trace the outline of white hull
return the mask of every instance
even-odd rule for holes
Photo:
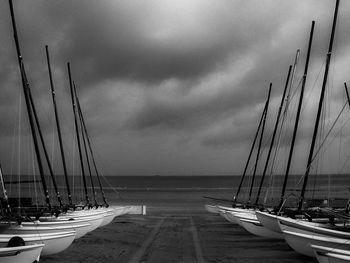
[[[54,223],[56,222],[51,222],[47,225],[45,224],[46,222],[37,223],[31,222],[24,222],[20,225],[11,225],[7,228],[2,231],[2,234],[14,234],[18,235],[27,234],[59,234],[63,232],[70,232],[74,231],[76,234],[76,229],[78,232],[78,238],[79,238],[89,232],[92,226],[88,221],[83,224],[78,224],[74,223],[68,224],[60,224],[60,222]]]
[[[350,263],[350,256],[346,255],[339,254],[333,253],[327,253],[326,255],[328,258],[329,263]]]
[[[220,212],[220,215],[223,217],[228,221],[233,224],[238,224],[237,219],[237,218],[233,216],[233,215],[228,212]]]
[[[329,263],[329,258],[327,255],[327,253],[332,253],[340,255],[350,256],[350,251],[343,250],[331,248],[329,247],[319,246],[313,245],[311,246],[314,251],[314,253],[319,263]]]
[[[0,248],[0,263],[31,263],[35,261],[35,260],[39,261],[40,255],[41,252],[44,246],[43,244],[37,244],[33,245],[29,245],[14,247],[8,247]]]
[[[128,214],[130,210],[133,207],[129,206],[113,206],[110,208],[114,209],[114,213],[116,217],[119,216],[126,214]]]
[[[76,219],[82,219],[86,217],[96,216],[105,214],[106,212],[106,210],[102,209],[92,209],[88,210],[78,210],[70,212],[65,214],[62,214],[57,218],[60,219],[66,220],[71,218]]]
[[[350,233],[348,232],[336,230],[331,229],[331,226],[327,225],[327,224],[310,222],[301,220],[297,220],[289,218],[279,218],[279,225],[281,229],[281,230],[285,230],[295,232],[307,234],[312,234],[320,236],[349,239],[350,241]]]
[[[57,222],[62,221],[69,222],[69,220],[85,220],[83,221],[90,224],[88,231],[89,232],[90,232],[96,229],[100,226],[104,219],[104,215],[108,212],[104,211],[98,211],[100,212],[90,213],[92,212],[84,213],[71,213],[67,215],[60,216],[56,218],[47,218],[42,220],[51,220]]]
[[[78,239],[82,237],[86,234],[91,231],[91,225],[86,218],[83,220],[59,221],[55,220],[47,221],[22,222],[22,226],[25,227],[34,229],[34,233],[35,233],[41,232],[40,229],[50,228],[53,230],[56,228],[61,229],[59,228],[63,226],[66,228],[60,230],[64,230],[75,231],[76,233],[75,239]],[[48,231],[43,231],[46,232],[50,232]]]
[[[283,234],[279,226],[278,221],[279,216],[267,213],[267,212],[256,211],[256,214],[257,218],[262,225],[266,228],[272,231]]]
[[[239,225],[243,227],[242,224],[241,219],[255,220],[257,221],[256,215],[250,212],[242,212],[244,213],[238,212],[227,212],[227,215],[230,220],[232,220],[232,222],[236,222]]]
[[[91,225],[85,229],[84,230],[85,233],[79,233],[79,238],[87,233],[92,231],[99,227],[102,223],[104,219],[104,217],[107,212],[107,210],[94,210],[90,209],[92,210],[85,210],[70,212],[72,213],[63,214],[57,217],[43,217],[39,219],[45,222],[73,222],[77,221],[87,223]]]
[[[74,240],[75,236],[75,231],[66,232],[51,234],[23,234],[19,235],[25,242],[25,244],[33,245],[36,244],[43,244],[45,245],[42,250],[41,255],[43,256],[48,255],[52,255],[63,251],[71,245]],[[0,246],[3,247],[7,246],[8,242],[15,234],[0,234]]]
[[[234,207],[235,208],[231,207],[221,206],[217,206],[219,210],[230,212],[245,213],[255,213],[255,210],[251,209],[238,208]]]
[[[211,213],[219,214],[219,209],[216,205],[212,205],[206,204],[205,207],[206,210]]]
[[[284,239],[284,237],[282,233],[278,233],[269,229],[265,228],[258,220],[240,219],[242,227],[246,230],[252,234],[263,237],[267,238],[280,239]]]
[[[350,241],[346,239],[328,237],[298,233],[293,232],[289,231],[283,231],[285,239],[289,246],[299,253],[311,257],[315,257],[314,250],[313,252],[312,245],[323,246],[338,249],[350,250]]]
[[[100,227],[106,226],[107,225],[113,221],[116,216],[114,209],[107,209],[105,215],[104,213],[103,219],[100,225]]]
[[[230,220],[228,213],[228,212],[221,210],[219,210],[219,215],[221,216],[226,220],[232,223],[237,224],[235,221]]]

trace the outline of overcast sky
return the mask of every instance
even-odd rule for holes
[[[314,121],[314,115],[324,70],[324,62],[328,47],[335,0],[275,1],[189,0],[106,1],[77,1],[16,0],[14,4],[20,42],[27,72],[47,143],[54,160],[56,173],[61,173],[55,128],[44,46],[49,45],[55,85],[69,170],[73,169],[73,160],[77,155],[73,144],[74,133],[66,64],[69,60],[99,167],[103,173],[109,175],[145,175],[240,174],[243,170],[266,97],[269,83],[273,83],[272,99],[266,130],[271,133],[288,68],[293,62],[296,50],[301,50],[295,81],[296,87],[304,68],[305,54],[312,20],[316,21],[314,40],[310,63],[310,73],[306,87],[306,97],[293,167],[294,172],[304,172]],[[7,174],[30,170],[33,163],[28,135],[29,129],[24,105],[7,0],[0,0],[0,111],[0,161]],[[350,57],[350,1],[341,1],[329,83],[329,119],[337,115],[343,102],[343,82],[349,81]],[[349,166],[343,167],[348,154],[345,149],[349,149],[349,127],[342,130],[340,140],[332,139],[337,148],[327,158],[334,173],[341,167],[348,173]],[[350,115],[350,110],[346,109],[341,120],[345,123]],[[282,150],[287,151],[288,139],[283,139]],[[291,116],[287,127],[291,128],[293,122]],[[338,153],[344,149],[341,160]]]

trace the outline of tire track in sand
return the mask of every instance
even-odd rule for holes
[[[163,217],[157,224],[154,228],[153,230],[145,241],[142,245],[140,249],[136,252],[129,262],[130,263],[139,263],[144,255],[146,251],[150,246],[154,240],[160,229],[160,228],[164,221],[166,217]]]

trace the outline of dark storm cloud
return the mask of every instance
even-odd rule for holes
[[[69,59],[76,68],[75,72],[76,77],[86,84],[90,85],[107,78],[123,78],[149,82],[160,81],[170,78],[187,79],[197,78],[226,63],[226,58],[233,56],[238,56],[248,50],[251,46],[258,45],[262,38],[271,38],[278,26],[281,18],[293,6],[286,4],[282,4],[280,16],[272,16],[267,10],[260,10],[260,17],[258,18],[253,7],[242,2],[226,2],[218,4],[203,3],[203,14],[198,14],[195,9],[187,15],[181,15],[181,10],[163,11],[157,3],[152,1],[148,4],[129,4],[122,2],[88,2],[83,9],[80,1],[69,2],[45,3],[41,1],[23,3],[17,9],[21,15],[18,20],[24,24],[31,24],[30,28],[20,29],[21,39],[26,40],[26,50],[30,50],[29,58],[39,57],[42,50],[38,47],[42,46],[47,42],[53,46],[53,52],[63,65]],[[266,19],[266,23],[260,23],[261,19]],[[178,20],[172,13],[179,14]],[[201,3],[197,3],[199,8],[200,13]],[[170,18],[162,17],[169,14]],[[270,2],[266,6],[273,6]],[[213,10],[204,9],[213,7]],[[234,16],[229,10],[234,11]]]
[[[23,56],[44,131],[49,135],[53,125],[44,45],[49,44],[60,113],[65,127],[72,124],[66,62],[70,61],[90,134],[100,141],[102,155],[119,156],[118,149],[120,144],[124,145],[124,156],[136,156],[146,162],[137,149],[137,145],[146,145],[155,156],[146,172],[152,171],[162,161],[171,166],[162,156],[172,149],[176,152],[174,160],[180,160],[183,151],[196,155],[200,151],[203,155],[191,164],[185,163],[181,169],[200,170],[193,166],[214,157],[213,149],[224,160],[223,154],[217,151],[222,147],[229,151],[224,153],[241,156],[237,149],[248,148],[264,103],[269,83],[273,83],[271,112],[274,113],[282,91],[288,67],[293,61],[296,49],[301,48],[301,54],[296,83],[301,78],[311,20],[316,19],[316,28],[307,89],[312,85],[324,60],[328,44],[334,1],[211,1],[188,1],[15,1],[15,9]],[[15,122],[11,115],[18,107],[19,78],[7,2],[3,0],[0,4],[0,29],[2,36],[0,48],[1,117],[1,134],[10,134]],[[340,63],[334,70],[337,81],[344,82],[348,76],[350,29],[346,20],[350,15],[349,3],[342,1],[335,45],[337,52],[333,55]],[[307,140],[314,116],[306,110],[308,122],[301,124],[298,140]],[[116,164],[110,166],[109,171],[119,169]],[[269,119],[269,127],[274,122],[273,114]],[[156,154],[159,149],[165,153],[161,156]],[[340,99],[340,91],[334,94]],[[133,163],[128,158],[124,163]],[[129,150],[123,142],[128,142]],[[131,171],[124,166],[123,171]],[[287,138],[283,143],[288,144]]]

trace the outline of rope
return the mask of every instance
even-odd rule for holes
[[[318,148],[311,161],[310,166],[311,166],[313,162],[316,158],[320,152],[322,147],[327,139],[330,133],[334,127],[337,121],[344,110],[347,104],[347,101],[343,106],[337,117],[333,123],[331,127],[324,138],[322,142]],[[298,183],[298,185],[305,176],[304,174],[300,179]],[[346,122],[347,123],[350,119]],[[332,139],[331,143],[333,141]],[[308,166],[307,168],[309,168]]]

